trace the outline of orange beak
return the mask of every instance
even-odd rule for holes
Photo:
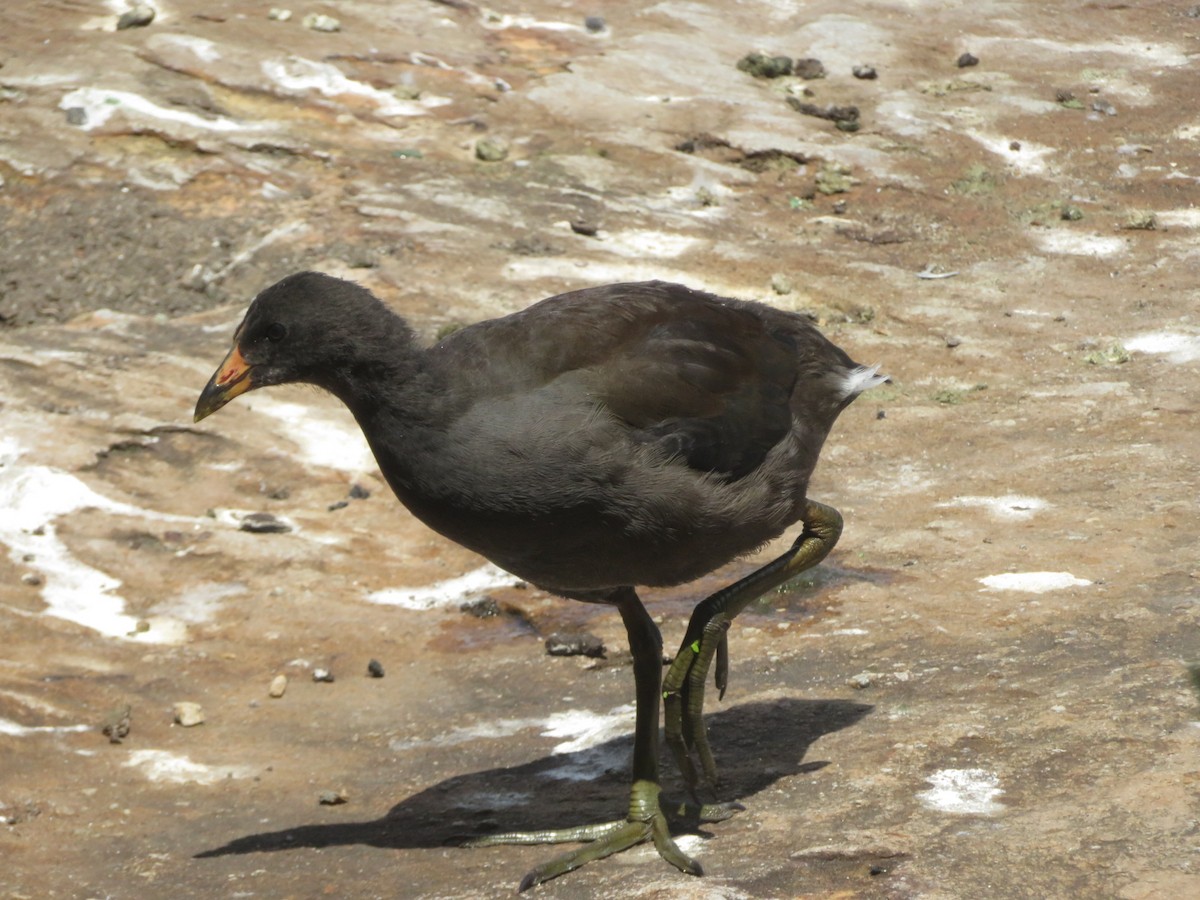
[[[236,397],[254,387],[251,377],[252,367],[247,363],[242,355],[239,347],[235,344],[233,348],[206,385],[198,399],[194,414],[194,421],[198,422],[221,408]]]

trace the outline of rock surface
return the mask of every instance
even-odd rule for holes
[[[745,613],[731,631],[731,688],[709,719],[724,788],[748,810],[683,842],[709,873],[698,883],[640,849],[538,888],[545,897],[1196,897],[1200,723],[1187,666],[1200,658],[1198,537],[1200,126],[1194,95],[1200,24],[1180,3],[1011,4],[606,2],[598,29],[584,19],[597,9],[533,0],[506,14],[469,2],[337,2],[338,31],[320,31],[247,1],[163,3],[148,28],[114,29],[124,5],[85,0],[6,9],[0,52],[0,368],[0,858],[13,896],[393,896],[406,884],[434,897],[505,897],[548,848],[461,849],[462,840],[498,829],[571,825],[619,815],[632,729],[632,679],[619,618],[611,610],[548,598],[426,531],[392,501],[348,415],[328,398],[297,388],[250,395],[196,427],[190,410],[255,291],[305,266],[361,280],[429,337],[563,290],[616,280],[663,278],[809,312],[837,342],[895,378],[842,416],[811,489],[846,516],[843,541],[821,569]],[[750,568],[750,560],[699,584],[645,594],[672,650],[697,599]],[[821,59],[827,77],[756,79],[736,66],[751,50]],[[554,632],[594,634],[609,650],[606,662],[546,656],[542,642]],[[185,695],[210,713],[204,728],[177,729],[162,712]],[[857,108],[857,133],[792,109],[787,99],[819,109]],[[99,730],[111,709],[143,710],[117,745]],[[474,150],[485,136],[505,135],[506,158],[483,163]],[[240,531],[252,513],[290,524],[285,534]],[[503,614],[478,618],[459,609],[486,592]],[[266,699],[268,674],[292,674],[286,697]],[[343,785],[353,804],[314,805],[329,785]],[[345,675],[331,685],[310,680],[313,660]],[[885,76],[853,77],[863,59]],[[355,484],[371,497],[342,505]]]

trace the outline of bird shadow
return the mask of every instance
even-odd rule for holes
[[[624,737],[581,751],[549,755],[522,765],[481,771],[452,777],[401,801],[382,817],[366,821],[314,824],[246,835],[219,847],[197,853],[194,858],[348,845],[365,845],[389,849],[457,846],[494,832],[562,828],[619,818],[626,810],[629,782],[627,761],[632,749],[632,737]],[[749,703],[709,716],[709,733],[722,777],[720,800],[745,800],[783,778],[822,769],[828,762],[803,762],[808,749],[820,736],[854,725],[874,708],[868,705],[840,700],[783,699]],[[680,782],[667,778],[664,784],[665,796],[684,797]],[[593,778],[596,762],[608,760],[615,763]],[[664,769],[673,766],[664,750]]]

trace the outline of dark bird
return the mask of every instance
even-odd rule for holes
[[[843,529],[839,512],[807,498],[808,482],[833,421],[861,392],[886,380],[875,369],[858,365],[800,315],[660,282],[609,285],[561,294],[511,315],[465,327],[426,349],[406,323],[363,287],[322,274],[305,271],[286,278],[256,296],[234,336],[234,346],[199,396],[194,419],[201,420],[247,390],[287,383],[308,383],[329,391],[351,409],[385,478],[401,502],[429,527],[542,589],[568,598],[618,607],[633,654],[637,705],[631,794],[626,818],[567,830],[493,835],[476,843],[586,842],[524,876],[521,890],[651,839],[662,857],[686,873],[701,875],[701,866],[676,847],[660,798],[658,739],[660,700],[665,704],[665,737],[694,796],[701,773],[715,785],[716,771],[702,716],[705,683],[711,670],[722,694],[727,680],[726,632],[732,619],[753,600],[825,558]],[[803,529],[784,555],[698,603],[673,662],[663,677],[660,633],[635,592],[635,586],[669,586],[693,580],[777,537],[797,521]],[[692,805],[693,821],[729,816],[737,804]]]

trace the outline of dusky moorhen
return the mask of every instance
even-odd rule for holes
[[[637,705],[631,794],[626,818],[581,828],[488,836],[475,844],[587,842],[524,876],[521,890],[650,839],[662,856],[683,872],[699,875],[702,867],[675,846],[660,799],[658,738],[660,698],[665,698],[665,736],[691,789],[699,780],[693,756],[713,784],[716,772],[702,717],[704,685],[715,658],[716,685],[723,693],[728,670],[725,637],[730,622],[748,603],[823,559],[841,535],[838,511],[807,498],[807,485],[835,417],[861,392],[885,380],[875,369],[856,364],[802,316],[660,282],[607,285],[562,294],[505,317],[468,326],[425,349],[405,322],[360,285],[307,271],[286,278],[256,296],[234,336],[234,346],[201,393],[194,414],[198,422],[246,390],[299,381],[329,390],[352,411],[396,497],[429,527],[533,584],[566,598],[615,605],[623,618],[633,655]],[[804,526],[789,551],[695,607],[679,652],[663,678],[660,633],[635,592],[635,585],[666,586],[693,580],[776,537],[798,520]],[[692,807],[694,817],[712,820],[729,815],[737,804]]]

